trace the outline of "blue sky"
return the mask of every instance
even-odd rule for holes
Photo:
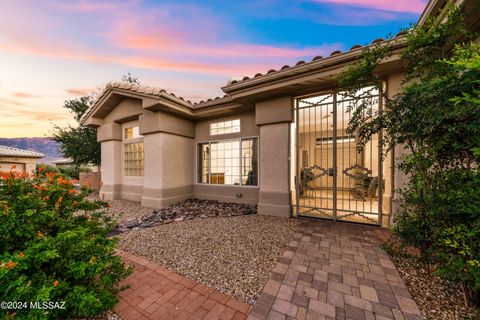
[[[133,72],[140,80],[142,84],[161,87],[193,101],[221,95],[220,87],[230,79],[262,72],[301,60],[308,60],[317,55],[326,55],[335,50],[348,50],[353,44],[366,44],[377,38],[396,33],[417,20],[426,4],[426,0],[290,0],[225,1],[81,0],[62,1],[58,0],[19,0],[0,2],[0,108],[0,136],[7,137],[31,136],[47,136],[51,131],[53,124],[64,125],[71,122],[71,117],[62,107],[63,101],[96,91],[112,80],[119,80],[122,74]]]

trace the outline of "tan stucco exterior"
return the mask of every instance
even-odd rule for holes
[[[45,156],[40,153],[32,151],[15,148],[6,146],[0,145],[0,172],[8,172],[12,171],[23,173],[30,173],[35,172],[37,162]]]
[[[98,128],[98,139],[102,147],[102,186],[100,192],[105,199],[124,199],[138,201],[144,206],[156,208],[194,197],[199,198],[230,202],[258,204],[258,214],[292,217],[292,185],[294,181],[291,168],[294,160],[290,158],[292,133],[291,125],[294,120],[294,101],[297,90],[285,90],[285,94],[279,96],[278,89],[273,90],[270,96],[264,92],[256,97],[255,88],[250,100],[244,100],[245,90],[242,91],[240,100],[234,101],[230,97],[207,102],[201,106],[187,110],[182,102],[175,106],[175,97],[165,103],[166,98],[145,97],[146,88],[135,88],[143,93],[132,96],[132,89],[122,89],[123,84],[113,84],[103,103],[107,111],[102,111],[101,107],[85,120]],[[256,138],[258,142],[258,184],[254,186],[224,185],[199,183],[197,170],[198,160],[197,148],[200,143],[238,139],[242,138]],[[383,164],[383,173],[392,176],[385,188],[383,199],[384,214],[381,224],[388,225],[391,219],[391,214],[396,208],[394,190],[400,187],[405,180],[396,170],[394,175],[394,160],[401,156],[401,150],[398,146],[394,154],[389,155]],[[125,176],[125,146],[127,142],[143,142],[144,150],[144,176]],[[210,131],[210,123],[240,120],[240,132],[211,136]],[[396,66],[384,77],[390,98],[401,90],[403,75]],[[140,136],[126,142],[123,136],[124,129],[137,125]],[[310,93],[318,92],[317,85],[312,85]],[[308,86],[303,86],[301,93],[307,92]],[[335,82],[330,82],[330,88],[335,88]],[[126,96],[121,99],[122,92]]]
[[[296,181],[292,148],[305,147],[292,142],[295,138],[294,102],[296,97],[338,89],[337,76],[347,66],[358,59],[362,53],[362,46],[354,46],[347,52],[334,51],[328,58],[316,57],[310,62],[299,61],[295,66],[285,66],[278,70],[271,70],[266,73],[231,81],[222,89],[227,95],[198,103],[192,103],[158,88],[147,87],[126,83],[110,83],[82,119],[83,124],[98,128],[98,139],[102,148],[102,186],[100,192],[107,199],[125,199],[139,201],[146,207],[160,207],[192,197],[243,203],[258,204],[258,214],[292,217],[293,190]],[[239,182],[228,185],[203,183],[205,175],[198,172],[199,145],[209,147],[219,141],[238,141],[239,145],[247,138],[256,138],[258,150],[252,151],[256,156],[258,167],[255,185],[243,182],[243,176],[239,173]],[[398,207],[399,202],[397,190],[405,184],[408,178],[395,168],[397,163],[407,152],[403,146],[396,146],[395,150],[387,155],[383,162],[373,156],[369,156],[369,164],[372,178],[382,172],[385,182],[383,194],[377,196],[382,202],[383,216],[379,219],[382,226],[389,226]],[[376,70],[379,77],[383,78],[390,98],[401,91],[404,76],[400,56],[405,44],[403,34],[399,33],[390,44],[393,53],[381,63]],[[125,176],[125,144],[133,142],[143,142],[143,176]],[[232,133],[211,135],[210,124],[240,119],[240,129]],[[427,16],[437,13],[443,1],[431,1],[420,20],[424,21]],[[124,130],[137,125],[140,135],[125,142]],[[352,188],[350,177],[342,177],[342,185]],[[316,139],[307,147],[317,156]],[[376,136],[370,143],[372,149],[380,143]],[[215,176],[215,183],[223,183],[224,176]],[[332,175],[319,178],[332,183]],[[383,39],[377,39],[370,45],[383,44]],[[203,161],[208,150],[201,149]]]

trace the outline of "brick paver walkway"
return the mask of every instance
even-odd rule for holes
[[[132,275],[127,278],[122,284],[128,284],[132,287],[120,292],[120,301],[113,310],[125,320],[169,320],[173,319],[190,320],[212,320],[216,319],[229,320],[241,320],[246,318],[251,306],[218,291],[209,288],[139,257],[119,250],[118,253],[128,265],[134,265],[135,269]]]
[[[259,299],[249,315],[248,320],[273,319],[355,319],[368,320],[393,319],[397,320],[421,319],[419,310],[395,267],[387,255],[381,248],[377,233],[381,233],[380,229],[375,227],[325,221],[304,220],[273,271]]]

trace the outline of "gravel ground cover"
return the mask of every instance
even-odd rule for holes
[[[388,251],[391,258],[396,267],[425,318],[430,320],[447,319],[452,319],[456,320],[465,319],[480,319],[480,310],[465,306],[463,294],[460,285],[444,280],[434,274],[434,268],[423,263],[413,256],[406,255],[390,249]]]
[[[278,259],[281,255],[294,232],[298,221],[285,218],[251,215],[241,216],[202,218],[171,223],[149,228],[134,229],[119,235],[119,248],[161,265],[189,278],[233,296],[247,303],[253,303],[260,293]]]
[[[114,200],[109,202],[111,206],[108,211],[118,222],[125,221],[131,219],[136,219],[148,215],[152,213],[153,209],[151,208],[142,207],[140,202],[129,201],[125,200]]]

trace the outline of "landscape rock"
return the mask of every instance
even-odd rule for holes
[[[220,202],[215,200],[200,200],[194,198],[159,209],[153,210],[148,214],[138,217],[132,217],[120,222],[111,234],[118,234],[127,231],[153,227],[174,222],[178,222],[200,218],[228,217],[257,214],[257,209],[256,205]]]

